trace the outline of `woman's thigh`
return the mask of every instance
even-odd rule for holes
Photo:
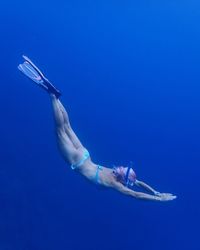
[[[76,160],[78,158],[77,153],[78,155],[78,151],[77,149],[74,145],[66,132],[62,130],[58,130],[56,131],[57,141],[58,147],[60,152],[63,157],[68,163],[73,164]]]
[[[83,148],[84,148],[82,144],[77,136],[71,127],[72,126],[65,125],[67,126],[64,126],[65,131],[67,134],[72,143],[76,149]]]

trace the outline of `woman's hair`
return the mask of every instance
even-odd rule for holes
[[[129,186],[130,184],[130,186],[134,185],[134,184],[136,180],[136,175],[133,169],[131,168],[133,167],[128,167],[118,166],[113,168],[113,173],[117,181],[118,181],[127,186]]]

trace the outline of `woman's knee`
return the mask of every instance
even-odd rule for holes
[[[68,137],[67,133],[65,131],[64,127],[57,127],[55,130],[55,132],[56,136],[59,141],[68,141],[69,138]]]

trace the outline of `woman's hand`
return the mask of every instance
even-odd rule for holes
[[[156,196],[158,196],[160,201],[169,201],[173,200],[177,198],[178,197],[170,193],[161,193],[157,192]]]

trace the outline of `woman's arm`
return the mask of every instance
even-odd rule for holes
[[[154,195],[158,195],[161,193],[155,190],[150,186],[144,182],[137,180],[136,180],[135,184],[139,187],[141,187],[147,190],[148,191],[152,192]]]
[[[152,195],[141,192],[137,192],[130,189],[126,187],[122,184],[118,182],[116,182],[115,184],[114,182],[113,188],[122,193],[123,194],[131,196],[135,198],[146,200],[159,201],[168,201],[176,199],[176,196],[169,194],[160,193],[160,195],[159,196],[155,195]]]

